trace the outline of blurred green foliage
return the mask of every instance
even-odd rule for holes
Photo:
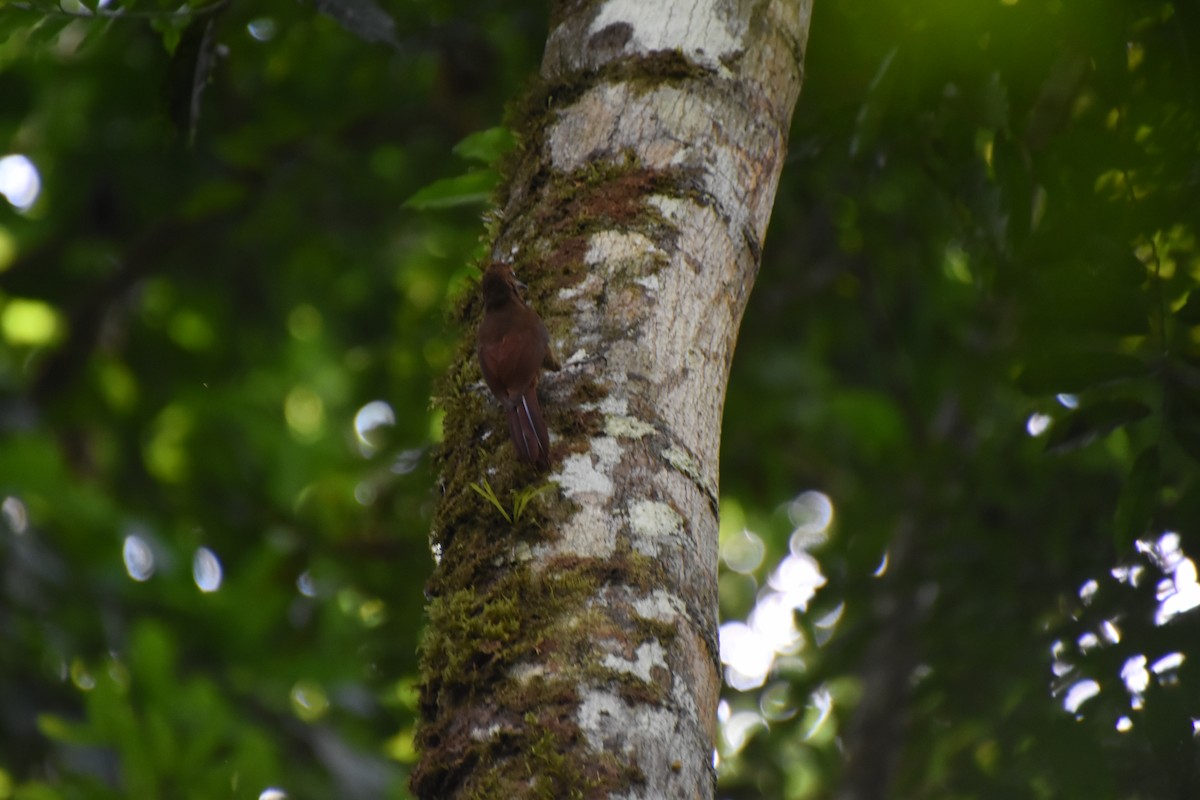
[[[744,512],[744,525],[767,545],[762,565],[746,574],[726,573],[721,586],[726,617],[759,623],[783,587],[778,565],[818,563],[826,582],[796,618],[799,643],[778,653],[763,686],[726,696],[722,797],[825,797],[857,776],[845,772],[843,757],[856,748],[895,759],[895,785],[858,796],[933,797],[1156,798],[1200,796],[1200,756],[1192,720],[1200,718],[1194,606],[1200,598],[1191,560],[1200,552],[1196,427],[1200,420],[1197,212],[1200,207],[1200,91],[1195,64],[1200,21],[1195,4],[1172,2],[816,2],[802,96],[758,283],[743,326],[726,409],[721,492]],[[801,533],[793,497],[817,489],[833,501],[833,524],[818,535]],[[856,719],[871,693],[882,714]],[[889,689],[867,679],[881,671],[899,676]]]
[[[473,3],[468,16],[453,3],[325,5],[269,3],[196,5],[197,13],[169,16],[179,4],[145,3],[126,19],[67,17],[56,3],[0,10],[0,154],[23,154],[38,169],[42,193],[24,213],[0,201],[0,436],[0,498],[9,498],[0,540],[0,797],[255,797],[274,786],[293,798],[402,798],[415,718],[416,645],[422,621],[433,478],[426,458],[441,429],[429,395],[463,332],[447,322],[448,299],[467,289],[479,244],[481,204],[422,216],[403,206],[423,186],[497,157],[507,134],[468,135],[497,126],[504,106],[534,68],[545,34],[544,12],[515,3]],[[333,21],[371,7],[395,22],[394,43]],[[215,580],[208,552],[220,563],[219,589],[201,592]]]
[[[426,455],[441,433],[431,387],[465,334],[445,314],[469,288],[495,159],[512,146],[501,111],[535,68],[545,35],[545,10],[514,2],[190,4],[143,3],[118,20],[110,5],[27,2],[0,8],[0,153],[27,156],[42,181],[29,209],[0,206],[0,798],[217,797],[404,798],[415,713],[414,677],[435,482]],[[1163,612],[1187,606],[1187,555],[1195,555],[1200,424],[1200,257],[1196,250],[1200,15],[1186,2],[1066,0],[817,0],[790,154],[729,387],[722,455],[722,610],[727,620],[761,617],[779,596],[799,607],[795,635],[760,684],[727,691],[721,752],[721,797],[832,797],[861,698],[875,689],[859,677],[873,665],[899,674],[893,733],[877,733],[898,761],[895,797],[1200,797],[1193,719],[1200,717],[1196,614]],[[1098,693],[1067,712],[1067,697],[1091,679]],[[832,524],[812,522],[823,513],[808,489],[831,500]],[[807,579],[816,595],[785,594]]]

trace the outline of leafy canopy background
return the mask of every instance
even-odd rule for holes
[[[428,518],[437,491],[427,455],[440,434],[432,388],[463,332],[448,314],[472,285],[494,159],[512,142],[497,126],[538,62],[547,12],[514,2],[192,4],[56,5],[37,1],[0,7],[0,150],[29,159],[41,181],[31,207],[0,206],[0,798],[209,797],[407,797]],[[897,797],[1189,797],[1200,783],[1192,719],[1200,717],[1195,571],[1200,405],[1198,254],[1197,9],[1183,1],[817,2],[789,158],[729,388],[722,460],[724,618],[745,621],[762,670],[747,675],[731,652],[721,751],[722,797],[827,797],[842,776],[841,738],[897,755]],[[883,696],[887,725],[855,725],[854,708]],[[871,666],[899,678],[890,693],[860,676]],[[807,593],[787,583],[803,564]]]

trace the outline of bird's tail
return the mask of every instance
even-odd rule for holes
[[[549,451],[548,432],[540,410],[535,385],[526,390],[524,394],[515,398],[514,404],[507,410],[510,435],[519,458],[544,469],[549,468]]]

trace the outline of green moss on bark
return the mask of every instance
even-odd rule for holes
[[[665,703],[671,680],[661,668],[652,669],[649,679],[605,663],[601,654],[615,652],[634,663],[639,645],[652,639],[669,648],[675,634],[673,625],[636,616],[628,606],[629,593],[643,596],[667,582],[658,562],[624,544],[607,559],[561,556],[534,568],[528,558],[576,509],[553,492],[543,492],[516,524],[505,523],[492,505],[469,488],[485,479],[502,503],[537,486],[542,476],[514,457],[500,412],[480,385],[472,335],[466,336],[438,394],[445,411],[444,444],[435,455],[443,495],[435,513],[432,542],[440,562],[428,584],[429,624],[421,650],[422,722],[416,738],[421,758],[412,775],[413,790],[422,798],[601,797],[645,781],[639,769],[589,745],[577,724],[581,690],[610,690],[632,704]],[[586,255],[596,233],[640,234],[652,245],[636,255],[637,263],[606,270],[605,293],[645,290],[635,282],[662,265],[675,244],[677,229],[648,198],[666,196],[702,202],[701,176],[686,169],[648,169],[632,153],[589,162],[566,174],[552,170],[542,140],[558,109],[601,81],[621,81],[643,91],[664,82],[711,79],[711,74],[675,53],[663,52],[551,84],[539,84],[513,112],[519,144],[503,167],[508,177],[498,191],[504,211],[489,217],[488,234],[495,252],[514,252],[513,267],[529,286],[528,301],[544,318],[554,340],[571,341],[569,302],[563,292],[587,278]],[[543,409],[557,438],[552,457],[587,449],[589,440],[604,431],[603,415],[583,408],[605,397],[607,389],[583,373],[550,379],[571,381],[569,407]],[[454,319],[473,332],[482,311],[476,292],[465,295]]]
[[[450,591],[430,602],[430,623],[421,652],[423,724],[417,735],[423,758],[413,776],[413,789],[422,797],[500,797],[527,794],[532,780],[535,797],[598,797],[641,780],[641,772],[589,747],[578,727],[579,686],[607,687],[631,703],[663,703],[670,685],[665,676],[649,681],[602,664],[597,656],[596,641],[614,641],[631,653],[651,634],[663,631],[641,618],[632,626],[592,600],[609,586],[620,585],[644,592],[662,578],[655,561],[628,551],[609,559],[559,558],[536,573],[525,563],[515,564],[484,586]],[[453,781],[468,774],[470,783],[458,787]]]

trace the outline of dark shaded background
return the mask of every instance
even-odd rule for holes
[[[547,12],[518,2],[342,3],[261,2],[199,7],[192,15],[144,2],[145,18],[74,18],[40,5],[0,9],[0,153],[26,155],[41,176],[41,194],[29,210],[0,207],[0,798],[251,798],[406,797],[433,476],[427,465],[440,428],[434,386],[462,332],[449,322],[460,295],[472,289],[492,164],[508,141],[491,130],[537,66]],[[1195,568],[1200,407],[1200,258],[1196,251],[1200,24],[1193,4],[1134,0],[817,2],[791,150],[729,388],[722,459],[723,611],[766,655],[769,673],[735,676],[722,711],[722,797],[819,798],[879,774],[842,767],[844,755],[897,768],[886,797],[1200,797],[1193,718],[1200,717]],[[811,503],[817,490],[833,505],[831,524],[811,525]],[[364,406],[388,403],[372,430]],[[806,565],[806,582],[779,565]]]

